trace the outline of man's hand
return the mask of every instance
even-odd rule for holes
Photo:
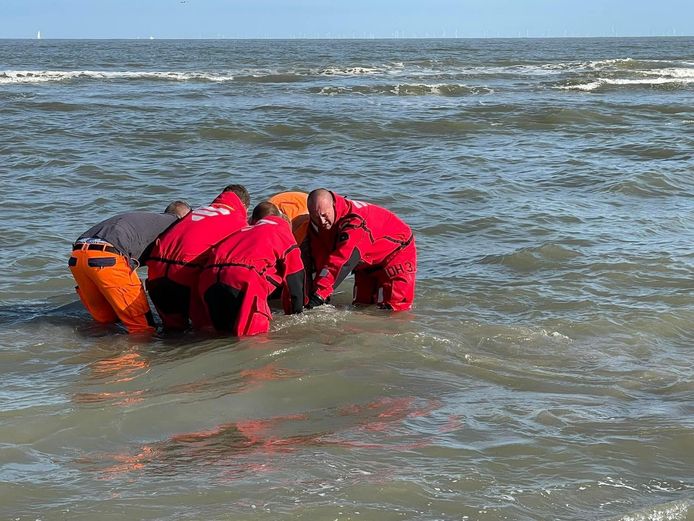
[[[309,309],[325,304],[325,300],[318,295],[314,293],[309,299],[308,303],[306,304],[306,308]]]

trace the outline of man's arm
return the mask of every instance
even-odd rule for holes
[[[346,225],[339,231],[336,248],[328,257],[323,265],[317,269],[317,273],[314,281],[311,301],[318,302],[313,297],[317,297],[324,303],[333,292],[336,287],[349,275],[362,259],[362,254],[360,248],[368,234],[363,226],[353,227]]]
[[[283,306],[285,314],[290,314],[301,313],[303,310],[305,295],[304,287],[305,281],[305,275],[304,266],[301,257],[301,252],[298,246],[294,245],[289,248],[284,260],[284,278],[283,276],[284,287],[282,297]]]

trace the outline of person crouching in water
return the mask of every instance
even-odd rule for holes
[[[307,307],[319,306],[327,302],[334,290],[350,273],[354,273],[353,304],[376,304],[381,308],[399,311],[411,309],[414,299],[417,265],[415,239],[410,227],[389,210],[366,202],[348,199],[323,188],[310,192],[307,203],[311,221],[309,234],[311,253],[316,273]]]
[[[289,224],[276,206],[264,201],[255,207],[252,214],[251,225],[232,234],[213,248],[199,279],[200,296],[206,306],[210,319],[216,330],[238,336],[254,335],[268,332],[272,315],[267,300],[271,293],[278,287],[282,287],[282,301],[285,314],[301,313],[304,305],[304,269],[299,248],[294,238]]]
[[[117,215],[98,223],[81,235],[74,243],[68,264],[77,284],[76,289],[82,303],[96,321],[106,324],[120,321],[129,333],[154,333],[155,325],[145,292],[136,270],[147,258],[157,237],[187,215],[191,207],[184,201],[175,201],[167,206],[163,214],[147,212],[130,212]]]
[[[198,279],[211,248],[225,238],[247,225],[247,210],[250,200],[247,189],[243,185],[229,184],[209,205],[193,210],[175,227],[164,232],[157,238],[147,261],[148,273],[146,285],[150,297],[162,321],[165,330],[186,330],[191,324],[194,329],[202,329],[208,326],[204,304],[199,300]]]

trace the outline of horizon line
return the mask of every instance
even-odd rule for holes
[[[14,37],[6,37],[0,36],[0,40],[28,40],[32,41],[57,40],[147,40],[260,40],[505,40],[534,40],[557,39],[625,39],[648,38],[692,38],[694,35],[682,35],[663,34],[659,35],[629,35],[625,36],[613,35],[582,35],[542,36],[471,36],[464,37],[456,36],[362,36],[296,36],[273,37],[268,36],[236,37],[221,36],[211,37],[161,37],[151,36],[129,37],[39,37],[34,36]]]

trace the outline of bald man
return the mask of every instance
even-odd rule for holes
[[[375,304],[384,309],[409,310],[413,304],[417,264],[415,240],[410,228],[393,213],[379,206],[359,201],[348,199],[322,188],[310,192],[307,203],[311,221],[309,233],[310,247],[316,272],[308,307],[314,307],[325,303],[343,280],[352,272],[355,276],[353,303],[366,305]]]

